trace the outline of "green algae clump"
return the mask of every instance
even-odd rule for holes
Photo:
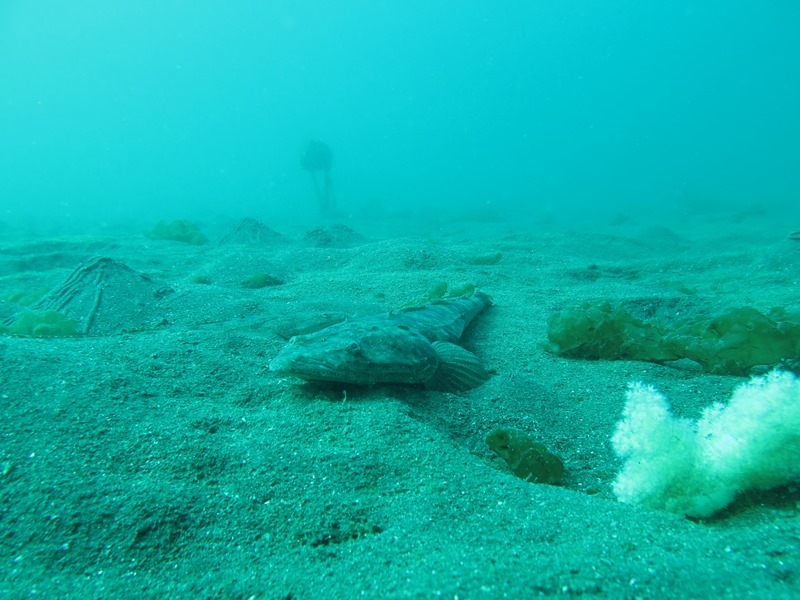
[[[418,302],[413,303],[409,306],[416,306],[420,304],[425,304],[453,298],[467,298],[472,296],[476,289],[475,285],[471,283],[466,283],[450,287],[446,281],[440,281],[432,286],[425,297]]]
[[[508,464],[513,474],[530,482],[548,484],[558,484],[563,477],[564,471],[563,461],[557,456],[549,452],[545,446],[532,440],[528,435],[519,430],[511,428],[496,428],[487,435],[486,442],[489,447]]]
[[[0,333],[11,335],[27,337],[70,337],[78,334],[76,320],[67,317],[58,311],[50,310],[28,310],[19,314],[14,322],[8,327],[0,326]]]
[[[203,275],[195,275],[190,278],[188,282],[199,285],[208,285],[212,284],[212,280],[209,276]]]
[[[557,354],[573,358],[621,360],[627,359],[658,362],[686,359],[696,362],[707,372],[717,374],[747,375],[753,367],[774,366],[784,361],[800,359],[800,314],[787,312],[784,308],[774,308],[765,314],[752,307],[736,307],[727,309],[709,317],[688,318],[667,326],[655,319],[644,320],[637,318],[620,305],[611,306],[607,301],[564,309],[550,318],[548,324],[548,349]]]
[[[16,304],[20,306],[28,306],[33,304],[46,294],[48,290],[47,288],[40,288],[35,290],[25,290],[21,289],[15,290],[7,294],[2,300]]]
[[[717,314],[708,319],[692,320],[665,337],[664,346],[676,353],[700,364],[706,372],[718,374],[747,375],[754,366],[773,366],[784,360],[800,359],[800,315],[787,313],[783,308],[774,308],[767,315],[751,307],[737,307]]]
[[[549,320],[547,333],[550,344],[549,349],[558,354],[574,358],[595,359],[628,359],[653,361],[674,359],[679,357],[662,346],[664,327],[654,319],[646,321],[637,318],[620,305],[613,306],[608,302],[586,303],[579,306],[565,309],[551,316]]]
[[[195,245],[205,245],[208,241],[207,237],[202,233],[197,225],[190,221],[184,220],[165,221],[161,220],[146,235],[151,239],[175,241]]]
[[[448,284],[444,281],[440,281],[433,285],[428,292],[426,300],[430,302],[431,301],[435,301],[442,300],[446,296],[448,289]]]

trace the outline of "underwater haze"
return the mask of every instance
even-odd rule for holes
[[[396,0],[0,0],[0,598],[470,599],[589,598],[800,598],[800,0]]]
[[[261,219],[318,217],[313,190],[297,156],[306,140],[322,139],[333,148],[333,179],[342,215],[376,214],[457,214],[477,210],[518,219],[610,218],[619,213],[644,215],[709,210],[797,210],[800,182],[800,5],[792,1],[718,0],[645,3],[633,0],[487,3],[475,1],[301,1],[117,0],[5,0],[0,7],[0,220],[9,223],[47,223],[80,229],[89,224],[152,223],[153,219],[255,216]]]

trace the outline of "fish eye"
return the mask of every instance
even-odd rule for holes
[[[359,345],[357,342],[353,342],[349,344],[348,349],[349,351],[354,352],[358,350],[359,350]]]

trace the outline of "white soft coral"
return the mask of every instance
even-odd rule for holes
[[[738,387],[728,403],[716,403],[706,409],[697,423],[673,416],[666,398],[653,387],[638,383],[630,384],[623,416],[612,439],[615,451],[625,462],[613,485],[616,496],[622,501],[697,517],[707,517],[729,504],[738,492],[750,489],[766,489],[800,479],[800,381],[789,372],[774,371],[763,377],[757,377]]]

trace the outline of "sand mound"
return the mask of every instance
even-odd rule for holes
[[[233,228],[219,239],[218,245],[242,245],[257,246],[270,244],[276,242],[285,241],[285,237],[273,230],[258,220],[251,218],[244,218]]]
[[[35,310],[54,310],[77,321],[79,332],[85,335],[106,335],[141,329],[150,329],[164,319],[159,313],[158,307],[161,301],[172,293],[174,289],[161,284],[121,263],[106,257],[95,257],[78,266],[63,283],[44,296],[31,308]]]

